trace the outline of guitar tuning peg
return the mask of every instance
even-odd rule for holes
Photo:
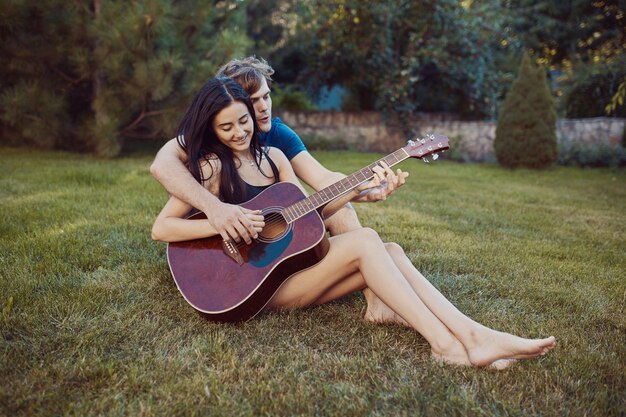
[[[434,159],[432,160],[437,160],[439,156],[437,153],[434,153],[432,158]]]

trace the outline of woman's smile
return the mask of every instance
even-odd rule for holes
[[[214,130],[219,140],[225,145],[233,149],[240,151],[249,147],[250,141],[254,132],[254,123],[253,119],[244,103],[238,101],[234,101],[226,107],[221,110],[215,117],[213,121]]]

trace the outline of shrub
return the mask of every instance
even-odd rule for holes
[[[553,164],[557,158],[556,115],[553,101],[544,72],[531,63],[529,56],[525,54],[522,60],[518,76],[506,97],[497,122],[494,146],[497,159],[503,166],[510,167],[544,168]]]
[[[461,162],[472,162],[472,159],[466,150],[464,144],[463,136],[458,135],[449,137],[449,141],[450,149],[441,154],[441,157],[445,159]]]
[[[579,142],[567,141],[563,141],[559,146],[559,154],[557,163],[560,165],[570,166],[591,167],[618,167],[626,165],[626,150],[619,144],[588,144]]]
[[[615,102],[611,111],[607,111],[608,104],[612,103],[613,98],[618,91],[620,84],[626,75],[626,57],[622,57],[609,64],[591,64],[579,67],[565,95],[565,117],[570,118],[604,117],[608,114],[617,117],[626,117],[626,107]]]
[[[272,95],[273,107],[285,110],[299,111],[306,110],[315,110],[316,107],[306,93],[289,84],[281,87],[274,85],[272,89]]]

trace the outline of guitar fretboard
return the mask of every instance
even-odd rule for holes
[[[373,168],[379,165],[384,161],[389,167],[393,166],[406,159],[411,156],[402,148],[398,150],[346,177],[339,181],[296,203],[283,209],[282,213],[287,222],[290,223],[335,199],[351,191],[363,183],[374,177],[374,173]]]

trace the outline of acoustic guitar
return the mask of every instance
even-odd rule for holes
[[[236,322],[248,320],[261,311],[284,282],[295,273],[311,267],[321,261],[328,251],[329,245],[320,211],[327,204],[373,178],[373,168],[383,161],[390,167],[410,157],[421,159],[433,154],[433,159],[437,159],[438,153],[449,148],[447,136],[433,134],[416,141],[409,141],[407,145],[333,184],[308,197],[294,184],[283,182],[272,185],[240,206],[253,210],[261,210],[265,220],[265,226],[250,246],[244,242],[224,241],[220,235],[211,237],[167,244],[167,256],[170,270],[178,288],[187,302],[207,319],[222,322]],[[202,212],[188,218],[195,220],[206,218]]]

